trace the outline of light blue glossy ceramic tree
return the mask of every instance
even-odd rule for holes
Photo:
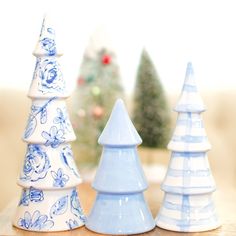
[[[113,109],[110,117],[98,141],[103,146],[103,150],[99,166],[92,187],[98,192],[95,202],[86,222],[86,227],[91,230],[99,233],[112,234],[129,234],[142,233],[150,230],[154,228],[155,224],[151,213],[144,198],[143,192],[147,189],[148,186],[140,163],[137,151],[137,147],[142,141],[131,121],[125,108],[123,101],[118,99]]]
[[[198,92],[194,77],[192,64],[188,62],[186,75],[180,98],[175,110],[178,114],[177,123],[174,133],[168,147],[172,152],[170,163],[164,180],[161,187],[165,194],[161,209],[156,218],[156,222],[159,227],[170,230],[184,232],[194,232],[210,230],[218,227],[219,223],[212,198],[212,194],[215,190],[215,184],[208,161],[207,152],[211,147],[209,143],[204,127],[201,114],[206,109]]]
[[[27,125],[24,133],[23,140],[28,144],[23,167],[17,183],[22,187],[22,193],[13,222],[15,226],[25,230],[34,231],[59,231],[72,229],[84,225],[85,218],[80,203],[76,187],[81,183],[81,178],[74,163],[73,154],[69,143],[76,138],[71,125],[66,107],[65,99],[70,95],[66,90],[65,81],[57,58],[62,54],[58,52],[55,41],[55,35],[54,28],[45,17],[37,45],[33,53],[37,57],[35,71],[29,91],[28,95],[32,101],[32,104]]]

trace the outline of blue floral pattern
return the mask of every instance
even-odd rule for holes
[[[33,79],[37,79],[37,90],[43,94],[52,93],[59,93],[61,94],[65,92],[65,82],[61,70],[60,65],[57,61],[57,52],[55,40],[55,33],[53,28],[46,26],[44,21],[42,26],[38,45],[34,54],[37,58],[36,66],[34,72]]]
[[[49,56],[52,56],[56,54],[55,40],[53,39],[48,38],[44,38],[39,42],[41,42],[42,48],[47,51]]]
[[[31,186],[28,190],[24,189],[22,195],[21,199],[19,203],[19,205],[28,206],[30,201],[33,202],[40,202],[44,200],[44,196],[43,191],[32,187]]]
[[[43,58],[39,59],[39,64],[37,69],[37,73],[35,73],[36,78],[38,75],[40,79],[39,87],[39,91],[40,91],[44,93],[61,92],[60,93],[64,92],[65,87],[65,83],[60,67],[59,63],[53,58],[47,59],[49,58]]]
[[[40,59],[41,58],[36,58],[36,62],[33,75],[32,79],[33,81],[36,77],[36,76],[38,70]]]
[[[71,147],[68,143],[67,145],[66,145],[62,148],[60,156],[61,156],[61,160],[65,167],[72,171],[76,177],[80,178],[80,175],[79,174],[73,158],[73,155]]]
[[[60,167],[57,172],[53,171],[51,171],[51,174],[54,180],[53,186],[56,187],[64,187],[69,179],[69,176],[63,173],[63,171]]]
[[[72,194],[70,198],[71,204],[71,211],[75,216],[79,217],[80,220],[84,223],[86,219],[79,201],[78,195],[75,187],[72,191]]]
[[[56,97],[53,97],[47,101],[43,106],[38,106],[32,105],[31,108],[31,112],[28,120],[26,129],[25,130],[24,137],[25,139],[30,137],[34,132],[36,128],[37,124],[37,115],[40,115],[40,122],[41,124],[45,124],[47,121],[47,107],[52,101],[56,99]]]
[[[30,137],[34,132],[37,125],[37,120],[34,115],[30,114],[29,118],[28,119],[26,128],[24,134],[24,138],[26,139]]]
[[[52,148],[56,148],[65,141],[64,135],[64,131],[62,129],[58,129],[56,126],[52,126],[50,129],[49,133],[45,131],[43,131],[41,135],[42,135],[42,137],[46,139],[45,146],[51,146]]]
[[[79,227],[79,224],[76,220],[70,219],[67,221],[66,222],[67,226],[68,224],[69,229],[73,229]]]
[[[49,220],[47,215],[41,215],[39,210],[38,212],[38,210],[34,212],[32,216],[31,215],[28,211],[25,212],[24,217],[25,218],[20,218],[18,222],[18,225],[23,228],[27,230],[48,231],[47,230],[51,229],[54,225],[54,222],[51,220]]]
[[[50,56],[56,55],[56,46],[54,38],[55,34],[55,31],[51,28],[47,28],[47,31],[52,38],[48,37],[44,37],[40,40],[41,46],[46,52],[47,50],[48,56]]]
[[[28,196],[27,191],[28,190],[24,189],[21,196],[20,202],[19,202],[18,206],[23,205],[24,206],[28,206],[29,204],[29,194]]]
[[[64,214],[67,210],[68,208],[68,196],[65,196],[61,198],[54,203],[50,210],[50,217],[53,218],[53,216],[60,215]]]
[[[44,200],[44,195],[42,190],[36,189],[32,187],[30,187],[29,192],[29,198],[31,202],[40,202]]]
[[[28,149],[24,162],[23,170],[21,175],[20,178],[23,182],[28,180],[33,182],[44,178],[47,174],[49,168],[51,168],[51,167],[48,156],[47,156],[46,152],[44,152],[40,145],[34,144],[28,144]]]
[[[66,131],[71,132],[71,125],[69,121],[68,115],[66,111],[66,110],[65,106],[63,110],[59,108],[56,109],[57,113],[57,115],[54,119],[54,121],[53,119],[54,124],[59,124],[61,129],[62,129]]]
[[[44,19],[41,30],[40,35],[40,40],[41,48],[45,50],[46,51],[48,56],[52,56],[56,55],[56,46],[54,38],[55,38],[55,32],[53,28],[47,27],[46,29],[45,24],[45,19]]]

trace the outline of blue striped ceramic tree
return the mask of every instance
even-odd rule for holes
[[[22,188],[22,193],[13,223],[17,227],[31,231],[57,231],[73,229],[83,225],[85,220],[80,204],[77,191],[76,186],[81,183],[81,179],[74,162],[73,155],[69,142],[75,140],[75,136],[67,112],[65,100],[69,95],[66,89],[60,66],[56,58],[61,55],[57,50],[56,46],[54,29],[45,17],[43,23],[41,33],[34,54],[37,58],[35,70],[33,78],[28,95],[32,99],[32,104],[27,126],[25,130],[23,140],[28,143],[27,150],[24,163],[18,183]]]
[[[91,230],[100,233],[110,234],[114,235],[119,234],[132,234],[145,232],[154,228],[155,223],[148,207],[145,201],[143,193],[147,188],[148,186],[138,158],[137,147],[142,141],[131,121],[128,115],[122,100],[118,100],[113,109],[110,117],[98,141],[102,145],[104,146],[100,162],[95,179],[92,186],[98,193],[93,207],[89,215],[86,223],[86,227]]]
[[[157,226],[169,230],[185,232],[193,232],[210,230],[219,227],[219,222],[215,210],[214,204],[212,200],[212,194],[215,190],[215,184],[211,172],[206,152],[211,148],[206,135],[201,116],[201,112],[205,111],[205,107],[197,90],[196,84],[194,79],[192,65],[188,62],[185,80],[180,98],[175,110],[178,114],[177,123],[173,136],[168,146],[172,153],[168,169],[163,183],[161,187],[165,194],[163,202],[159,213],[156,219]]]

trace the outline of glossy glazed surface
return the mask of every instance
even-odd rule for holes
[[[96,199],[94,206],[89,214],[88,219],[86,223],[86,227],[91,230],[96,232],[110,234],[130,234],[141,233],[149,231],[155,227],[155,223],[146,202],[145,201],[142,193],[132,194],[125,194],[119,195],[98,193]]]

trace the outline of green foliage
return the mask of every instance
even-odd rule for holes
[[[170,119],[169,111],[164,91],[161,84],[159,77],[151,60],[147,52],[143,50],[141,57],[140,63],[138,69],[135,88],[134,101],[134,115],[133,119],[136,128],[142,138],[143,142],[143,146],[152,147],[165,148],[169,137]]]
[[[73,123],[77,139],[73,147],[78,155],[77,162],[81,165],[94,165],[98,163],[101,152],[101,148],[98,144],[97,141],[108,119],[115,101],[118,97],[123,97],[123,91],[120,80],[119,69],[116,63],[115,54],[105,49],[101,49],[92,56],[85,54],[80,69],[80,75],[78,79],[78,85],[73,98],[73,106],[74,116]]]

